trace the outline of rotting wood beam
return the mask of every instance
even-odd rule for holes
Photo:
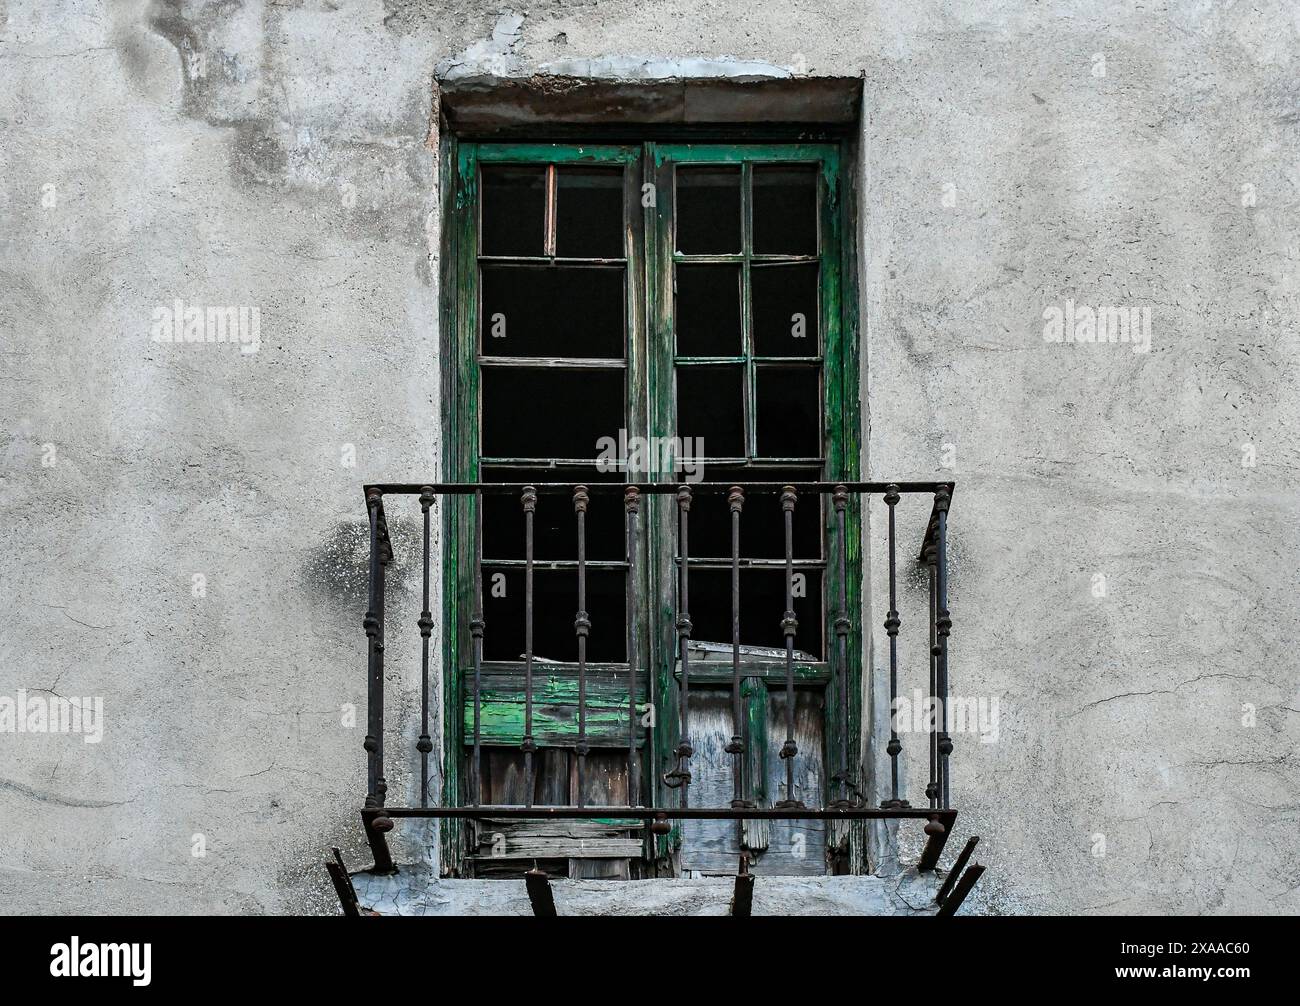
[[[953,893],[942,903],[936,915],[942,917],[954,915],[979,878],[985,870],[985,866],[975,863],[968,868],[957,883]]]
[[[941,906],[958,878],[961,874],[980,839],[979,836],[971,836],[956,860],[935,897],[935,903]]]
[[[735,878],[735,885],[730,907],[730,916],[735,917],[750,917],[752,913],[752,904],[754,885],[754,877],[748,871],[748,854],[742,853],[740,857],[739,871]]]
[[[557,917],[557,912],[547,873],[535,868],[524,874],[525,884],[533,912],[535,917]]]

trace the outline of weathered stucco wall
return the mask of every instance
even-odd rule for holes
[[[960,837],[978,832],[987,872],[970,904],[982,911],[1293,912],[1300,910],[1297,774],[1297,351],[1299,18],[1292,4],[1188,3],[1157,10],[1108,3],[810,3],[537,2],[518,12],[478,2],[0,2],[0,409],[3,415],[0,575],[9,603],[0,641],[0,695],[103,697],[103,737],[0,733],[0,889],[3,911],[329,911],[321,851],[338,842],[354,865],[366,859],[354,807],[362,788],[361,726],[345,726],[346,704],[362,705],[363,481],[430,477],[439,449],[435,71],[627,73],[629,54],[652,76],[679,58],[750,61],[752,71],[864,75],[862,193],[869,474],[875,477],[953,477],[953,690],[999,703],[998,742],[957,735],[954,768]],[[1043,311],[1067,303],[1151,310],[1151,347],[1045,343]],[[259,309],[259,347],[152,342],[157,307],[183,304]],[[400,526],[391,620],[413,626],[418,609],[413,511]],[[403,748],[413,746],[417,666],[412,632],[390,647],[391,687],[405,705]],[[903,626],[904,653],[922,653],[921,626]],[[921,800],[921,766],[909,761],[908,795]],[[873,620],[885,584],[875,561]]]

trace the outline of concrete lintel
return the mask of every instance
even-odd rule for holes
[[[541,72],[525,77],[500,77],[489,74],[451,77],[439,81],[441,108],[453,128],[495,128],[530,125],[803,123],[812,125],[848,124],[857,121],[862,81],[855,77],[761,76],[748,72],[710,77],[641,75],[614,72],[607,76]],[[587,61],[592,72],[618,70],[599,61]],[[698,61],[702,65],[733,66],[717,61]]]

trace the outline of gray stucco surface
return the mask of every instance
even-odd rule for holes
[[[1300,912],[1297,620],[1300,238],[1300,14],[1293,3],[934,3],[538,2],[517,10],[476,2],[185,2],[0,0],[0,577],[7,601],[0,641],[0,696],[102,696],[104,737],[0,733],[0,912],[330,912],[322,854],[337,843],[354,868],[368,861],[355,811],[363,788],[361,726],[346,726],[348,704],[363,708],[364,482],[435,477],[439,458],[438,209],[434,75],[555,71],[652,77],[667,72],[861,75],[865,469],[874,478],[952,477],[953,690],[1000,703],[997,743],[959,734],[953,764],[959,840],[978,833],[987,871],[966,910],[993,912]],[[416,515],[395,522],[398,553],[390,607],[389,686],[401,710],[391,750],[412,750],[418,701]],[[1045,342],[1044,310],[1067,302],[1150,310],[1151,348]],[[183,303],[258,308],[260,347],[153,342],[156,308]],[[902,628],[910,685],[919,684],[924,632],[916,620]],[[872,623],[883,619],[880,528],[873,522]],[[575,885],[594,911],[625,911],[606,890]],[[904,575],[905,606],[921,610],[921,582]],[[910,759],[907,790],[919,801],[924,767]],[[415,796],[394,758],[392,793]],[[523,893],[503,884],[492,911]],[[909,535],[923,515],[900,514]]]

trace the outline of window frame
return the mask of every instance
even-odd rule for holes
[[[672,136],[635,143],[614,140],[539,142],[445,137],[440,175],[444,220],[440,300],[443,410],[442,477],[448,481],[478,482],[481,412],[478,256],[480,207],[479,167],[493,163],[626,164],[624,196],[628,229],[626,300],[628,336],[624,366],[629,431],[669,437],[675,428],[675,356],[671,288],[675,260],[673,168],[678,164],[742,164],[760,162],[817,164],[820,176],[819,223],[821,261],[819,338],[822,361],[823,474],[829,480],[857,481],[861,445],[856,277],[854,271],[851,187],[844,176],[850,141],[836,137],[756,139],[753,129],[691,143]],[[443,784],[446,801],[465,804],[464,704],[467,693],[460,656],[469,635],[470,601],[461,571],[472,561],[473,497],[463,496],[445,500],[443,518]],[[640,668],[651,675],[654,696],[670,696],[674,687],[674,510],[668,497],[643,498],[643,560],[638,563],[641,595],[653,612],[650,632],[641,634]],[[838,710],[840,699],[831,666],[838,572],[831,556],[823,555],[823,661],[799,671],[804,681],[824,683],[827,710]],[[676,701],[659,698],[655,731],[647,738],[650,788],[642,799],[662,806],[669,795],[660,779],[660,766],[677,741]],[[863,789],[861,686],[864,636],[856,618],[848,646],[850,691],[848,737],[858,742],[852,761]],[[844,589],[850,611],[862,611],[862,542],[857,499],[851,503],[846,532],[848,576]],[[442,823],[443,872],[458,873],[464,851],[461,821]],[[824,721],[827,767],[840,742],[840,716],[827,714]],[[829,505],[823,507],[824,541],[830,541],[834,514]],[[653,470],[636,478],[647,481],[670,480],[674,473]],[[568,481],[561,467],[539,481]],[[643,182],[653,182],[654,199],[645,206]],[[677,836],[663,836],[659,852],[665,853]],[[746,368],[746,382],[752,395],[754,362]],[[750,716],[765,698],[749,695]]]

